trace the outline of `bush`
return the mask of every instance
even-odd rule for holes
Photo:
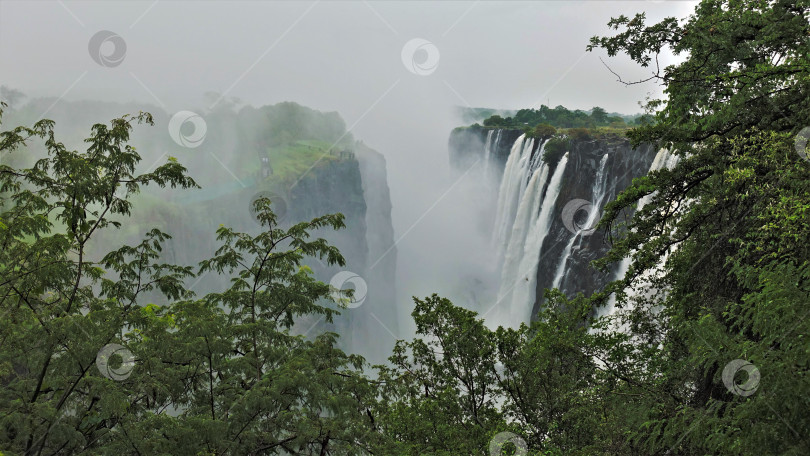
[[[643,126],[650,125],[654,123],[655,123],[655,118],[653,115],[649,114],[643,114],[633,120],[633,125]]]
[[[568,138],[562,137],[551,137],[545,145],[543,157],[542,158],[544,163],[550,164],[556,164],[559,160],[570,148],[571,142]]]
[[[571,128],[566,132],[569,137],[573,140],[578,141],[585,141],[593,139],[591,131],[585,128]]]
[[[501,126],[505,125],[505,121],[504,120],[501,116],[497,115],[493,115],[483,121],[483,125],[486,126]]]
[[[548,124],[542,123],[535,126],[533,131],[532,136],[536,138],[549,138],[556,134],[557,130],[552,126]]]

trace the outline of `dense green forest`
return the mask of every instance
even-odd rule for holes
[[[625,127],[631,125],[635,125],[651,120],[651,116],[647,114],[624,115],[617,113],[609,113],[601,107],[595,107],[588,111],[578,110],[572,111],[560,104],[552,109],[545,105],[541,105],[539,109],[500,110],[489,108],[479,108],[459,107],[457,110],[462,120],[469,123],[480,121],[486,126],[512,128],[517,127],[532,126],[542,123],[564,128],[605,126],[613,124],[617,126]]]
[[[652,116],[646,114],[633,117],[629,122],[619,115],[609,115],[602,107],[595,107],[588,113],[581,110],[570,110],[560,105],[552,109],[545,105],[541,105],[540,109],[522,109],[517,111],[515,115],[504,118],[500,115],[495,114],[483,120],[483,126],[512,128],[516,127],[535,126],[539,124],[545,124],[553,127],[570,128],[591,128],[605,126],[616,128],[623,128],[629,125],[640,125],[651,121]]]
[[[485,118],[481,124],[477,123],[467,126],[457,127],[456,130],[465,130],[505,129],[522,130],[529,138],[551,139],[546,146],[548,153],[545,161],[555,161],[570,148],[571,140],[583,140],[598,139],[609,140],[624,139],[628,129],[634,126],[648,125],[653,122],[653,116],[649,114],[641,114],[633,116],[609,115],[603,108],[595,107],[588,112],[580,110],[571,110],[561,105],[552,109],[544,105],[537,109],[520,109],[512,116],[503,117],[499,114],[493,114]],[[493,111],[482,109],[472,110],[468,114]]]
[[[316,257],[330,264],[344,264],[339,251],[308,233],[319,228],[343,229],[343,216],[335,213],[279,229],[270,200],[257,201],[263,231],[255,236],[220,227],[217,255],[195,266],[160,263],[158,254],[169,233],[151,229],[138,244],[122,246],[97,259],[86,254],[94,236],[120,226],[111,216],[128,216],[133,195],[146,185],[192,188],[197,184],[175,158],[142,175],[134,173],[141,156],[127,142],[153,121],[145,112],[93,125],[84,151],[70,151],[56,138],[53,121],[2,128],[0,154],[41,143],[49,154],[29,168],[0,163],[0,452],[4,455],[248,455],[273,454],[478,455],[810,455],[810,185],[810,163],[806,149],[810,128],[810,0],[703,0],[690,17],[647,24],[644,14],[609,21],[616,35],[592,38],[588,48],[629,56],[665,87],[665,99],[649,101],[650,121],[627,131],[630,141],[670,147],[681,158],[676,167],[642,177],[609,204],[599,227],[611,233],[612,249],[598,264],[602,268],[631,256],[627,276],[592,296],[567,297],[554,292],[532,325],[490,331],[477,315],[437,295],[414,299],[418,339],[399,341],[386,366],[367,367],[362,358],[338,350],[334,333],[302,337],[289,331],[296,319],[316,313],[330,320],[335,311],[318,303],[335,291],[313,277],[306,263]],[[230,288],[199,297],[184,287],[186,281],[209,271],[235,277]],[[668,48],[684,61],[659,69],[657,56]],[[616,312],[597,319],[593,310],[607,305],[614,293]],[[144,306],[138,297],[157,290],[166,298]],[[640,211],[632,210],[648,194],[652,197]],[[525,111],[530,124],[539,111]]]

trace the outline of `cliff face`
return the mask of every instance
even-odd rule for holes
[[[359,144],[354,155],[344,159],[327,161],[317,166],[287,192],[258,185],[242,187],[164,193],[161,203],[149,202],[148,208],[136,206],[134,217],[121,232],[100,239],[100,244],[109,246],[137,242],[147,229],[154,226],[172,235],[163,252],[165,261],[185,265],[196,265],[199,261],[211,257],[220,243],[215,240],[215,233],[220,224],[254,235],[262,229],[251,213],[250,206],[256,195],[269,190],[280,198],[277,202],[271,198],[271,207],[279,214],[284,213],[279,225],[283,228],[327,214],[343,213],[346,228],[340,230],[322,229],[312,232],[311,239],[323,238],[339,249],[346,261],[345,266],[329,265],[314,257],[304,260],[319,280],[328,283],[334,275],[342,271],[353,272],[365,281],[368,290],[360,307],[343,309],[330,325],[316,316],[303,318],[296,322],[295,330],[300,333],[313,334],[327,330],[340,334],[339,344],[348,351],[363,355],[371,361],[382,362],[391,348],[374,342],[391,338],[377,319],[390,328],[397,327],[394,288],[396,259],[389,192],[384,158],[377,152]],[[230,286],[228,276],[209,273],[189,283],[198,296],[213,292],[220,292]],[[154,302],[159,302],[160,296],[153,295]]]
[[[607,202],[611,201],[637,177],[647,173],[656,153],[655,148],[650,144],[633,149],[626,139],[610,140],[590,140],[572,141],[568,153],[568,158],[549,221],[548,233],[542,241],[542,246],[537,253],[537,266],[534,302],[525,303],[531,310],[531,318],[535,317],[544,300],[544,289],[553,287],[556,278],[560,289],[570,297],[580,292],[589,294],[601,288],[615,276],[615,270],[605,274],[592,267],[590,262],[604,255],[609,248],[604,231],[600,230],[587,235],[577,235],[566,226],[566,219],[580,225],[588,218],[590,212],[587,207],[573,213],[564,211],[568,203],[579,199],[598,206],[599,214]],[[478,160],[490,160],[490,166],[497,170],[498,182],[503,179],[504,167],[513,145],[523,132],[516,130],[494,130],[491,134],[487,129],[456,129],[451,135],[449,142],[451,165],[464,170]],[[538,158],[542,148],[542,141],[536,140],[530,152],[532,158]],[[600,179],[598,175],[601,166],[605,166]],[[601,202],[595,201],[598,194]],[[500,141],[493,140],[500,135]],[[499,192],[496,186],[492,191]]]
[[[383,363],[390,354],[392,346],[381,341],[390,341],[389,328],[398,328],[395,287],[396,262],[397,258],[391,212],[392,208],[388,184],[385,158],[379,153],[361,144],[354,149],[359,165],[362,187],[366,209],[365,213],[367,258],[364,278],[368,285],[368,296],[363,305],[355,309],[348,309],[355,315],[351,331],[352,344],[351,348],[353,353],[364,353],[369,360],[376,363]]]
[[[395,304],[395,282],[396,252],[391,214],[391,204],[384,156],[358,142],[353,149],[353,157],[316,168],[290,191],[289,211],[286,220],[290,223],[313,218],[324,214],[340,212],[345,216],[346,229],[338,231],[322,230],[313,234],[324,238],[339,249],[346,260],[346,266],[328,266],[317,261],[311,265],[317,277],[328,283],[333,276],[343,270],[353,272],[362,278],[368,288],[363,301],[359,306],[342,310],[340,315],[334,319],[334,324],[325,326],[341,335],[341,343],[347,351],[363,355],[372,362],[383,362],[390,353],[390,347],[378,342],[390,340],[390,336],[385,328],[394,328],[398,326]]]
[[[216,239],[216,231],[221,225],[255,236],[262,228],[251,212],[251,204],[259,193],[273,194],[271,207],[280,217],[281,229],[323,215],[341,212],[345,217],[346,228],[338,231],[325,229],[312,233],[312,240],[322,236],[346,258],[346,266],[327,266],[315,258],[306,258],[303,263],[311,267],[317,279],[327,283],[340,271],[351,271],[365,280],[368,291],[361,306],[343,310],[330,326],[317,317],[296,322],[296,331],[313,335],[326,329],[338,332],[343,347],[381,362],[390,349],[377,342],[391,339],[378,320],[390,328],[397,328],[394,289],[396,256],[385,162],[383,155],[352,139],[338,113],[323,113],[291,103],[255,108],[247,106],[237,111],[225,108],[203,114],[206,127],[203,141],[195,147],[184,147],[173,139],[167,128],[172,115],[158,108],[134,104],[62,101],[52,106],[52,100],[33,100],[20,110],[10,112],[3,125],[30,124],[50,106],[48,117],[56,122],[57,137],[71,148],[81,149],[93,123],[106,121],[126,113],[148,109],[154,116],[155,127],[138,126],[130,141],[143,158],[137,169],[138,173],[148,172],[175,156],[202,188],[183,190],[150,186],[129,197],[133,204],[132,217],[120,218],[121,229],[102,232],[92,242],[92,254],[97,258],[122,245],[139,243],[148,229],[157,228],[173,236],[164,246],[161,260],[169,263],[196,267],[201,260],[211,258],[220,244]],[[208,273],[185,283],[199,296],[227,289],[231,284],[228,276]],[[44,155],[42,148],[32,148],[14,159],[16,166],[30,165],[33,158]],[[161,303],[166,298],[154,293],[143,297],[143,302]]]
[[[562,212],[566,203],[576,199],[591,200],[591,186],[603,155],[609,154],[605,165],[606,193],[599,208],[600,214],[605,204],[615,199],[620,192],[631,184],[632,179],[647,174],[657,150],[648,144],[636,149],[631,148],[628,141],[612,143],[601,141],[573,142],[555,211],[559,216],[553,217],[549,233],[543,244],[543,252],[539,262],[537,277],[536,294],[537,298],[532,309],[532,316],[536,315],[543,301],[544,289],[552,287],[552,281],[567,242],[573,234],[565,226]],[[569,297],[581,292],[587,295],[604,287],[615,275],[615,269],[606,274],[596,270],[589,263],[605,255],[609,247],[604,230],[597,230],[587,236],[582,236],[567,260],[563,277],[559,287]]]

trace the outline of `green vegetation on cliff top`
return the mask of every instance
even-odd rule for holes
[[[494,114],[483,120],[482,124],[475,123],[469,126],[458,127],[453,131],[460,131],[466,129],[515,129],[522,130],[528,137],[545,138],[557,135],[581,140],[588,139],[616,139],[625,137],[628,130],[632,127],[649,124],[653,117],[645,114],[629,116],[623,116],[616,114],[608,114],[603,108],[595,107],[588,112],[580,110],[570,110],[561,105],[553,108],[543,105],[538,109],[521,109],[512,116],[504,117],[498,114]]]

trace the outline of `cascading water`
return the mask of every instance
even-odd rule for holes
[[[498,249],[498,257],[508,245],[511,234],[514,219],[519,202],[522,198],[529,180],[530,174],[533,170],[531,166],[533,161],[536,165],[536,160],[532,160],[531,154],[534,147],[534,139],[527,140],[526,135],[524,134],[517,138],[510,151],[505,168],[499,191],[496,216],[493,234],[493,239]]]
[[[493,134],[496,130],[489,130],[485,141],[484,152],[484,177],[488,179],[489,173],[489,169],[491,160],[492,144],[492,140]]]
[[[538,265],[541,256],[543,242],[548,234],[551,225],[554,208],[561,189],[562,178],[570,155],[566,153],[559,161],[549,182],[543,197],[543,188],[535,188],[536,192],[532,196],[523,195],[527,198],[534,198],[536,202],[542,198],[542,203],[538,208],[536,204],[531,207],[531,213],[526,236],[519,254],[520,261],[516,261],[517,269],[503,270],[499,294],[499,308],[509,310],[500,312],[501,318],[496,323],[510,326],[529,321],[536,294],[536,282]],[[515,242],[514,248],[519,249],[521,244]]]
[[[501,284],[505,283],[519,274],[519,268],[524,252],[524,245],[529,232],[535,224],[540,211],[540,207],[549,172],[549,167],[541,162],[539,168],[535,169],[525,191],[518,208],[504,255],[501,276]],[[545,143],[537,154],[542,157]]]
[[[496,302],[492,302],[492,308],[481,308],[481,314],[490,327],[505,326],[510,327],[529,322],[541,303],[543,290],[547,288],[563,289],[567,294],[582,292],[588,294],[601,289],[614,276],[592,269],[591,262],[605,254],[609,248],[602,236],[586,236],[560,217],[558,208],[575,195],[586,195],[594,209],[588,211],[588,217],[578,218],[580,227],[592,226],[599,217],[602,207],[607,200],[630,185],[633,178],[647,173],[658,151],[650,145],[632,146],[626,142],[621,143],[600,140],[572,141],[570,150],[555,162],[544,162],[543,157],[548,147],[544,142],[537,144],[517,129],[473,130],[454,130],[450,139],[451,163],[464,164],[469,162],[469,146],[477,143],[478,150],[470,150],[488,161],[489,178],[484,181],[496,189],[488,213],[480,226],[491,230],[492,245],[495,251],[489,266],[499,283]],[[671,166],[677,158],[660,151],[652,168]],[[504,154],[505,143],[498,148],[500,133],[511,141],[508,155]],[[494,175],[495,166],[502,170],[499,176]],[[589,175],[596,179],[581,179]]]
[[[663,148],[657,153],[649,170],[651,172],[659,170],[663,168],[673,168],[680,157]],[[623,278],[627,272],[632,261],[632,253],[626,257],[623,258],[618,267],[614,280],[619,280]],[[616,299],[615,294],[611,294],[607,304],[597,310],[597,316],[602,316],[612,314],[615,308],[615,303]],[[651,193],[640,198],[637,204],[636,211],[640,211],[653,197],[655,193]]]
[[[592,205],[584,226],[589,229],[595,225],[606,193],[607,182],[605,170],[608,157],[608,153],[602,157],[593,187],[592,194]],[[581,243],[583,238],[581,230],[573,235],[564,249],[552,283],[552,288],[559,288],[560,285],[565,275],[567,264],[575,243],[577,242]]]

